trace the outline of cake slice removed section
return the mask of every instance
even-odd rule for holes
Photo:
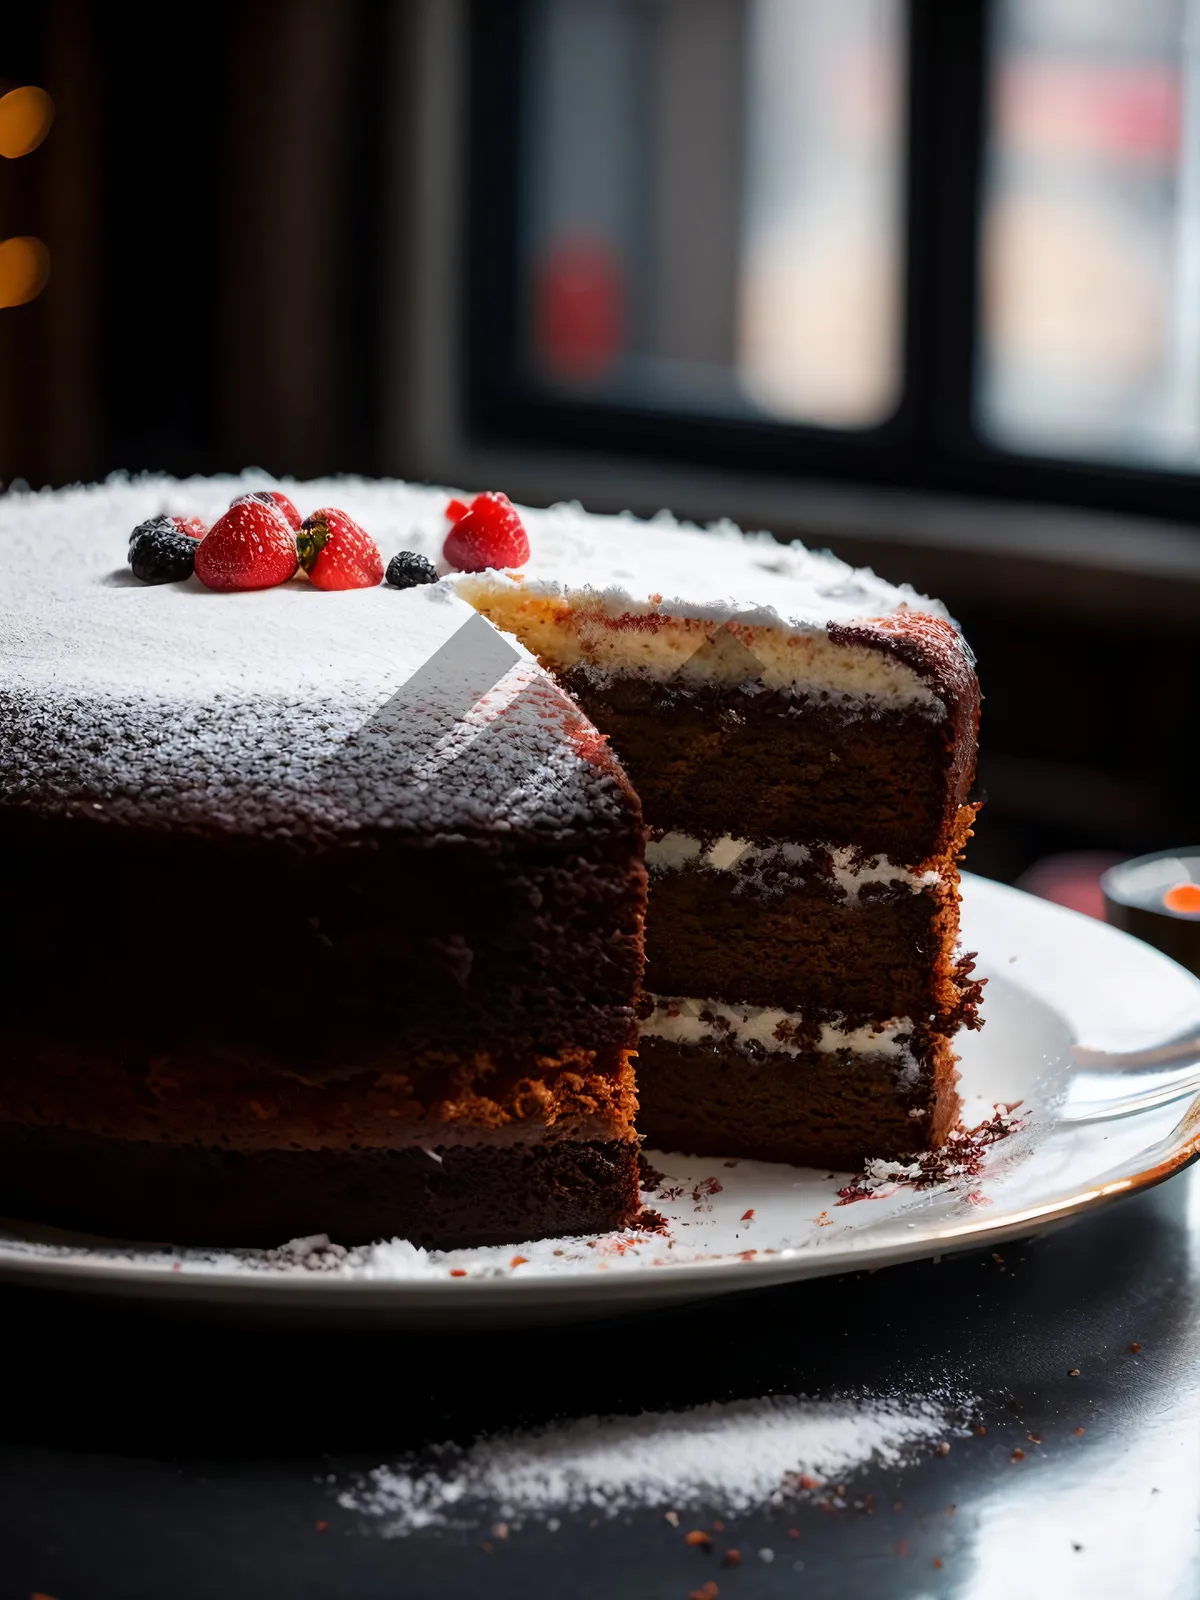
[[[650,885],[638,1070],[641,1129],[651,1143],[673,1149],[843,1167],[941,1144],[957,1117],[953,1032],[974,1021],[979,988],[958,952],[958,857],[971,830],[979,695],[972,656],[941,607],[822,558],[780,550],[781,577],[761,565],[752,594],[711,602],[701,588],[682,599],[487,573],[457,580],[458,591],[502,629],[515,634],[562,683],[612,744],[640,797],[651,835],[647,851]],[[695,534],[698,584],[712,581],[708,540]],[[880,614],[846,614],[856,589]],[[787,578],[788,561],[806,563],[803,586]],[[735,553],[728,574],[745,582]]]

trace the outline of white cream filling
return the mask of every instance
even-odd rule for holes
[[[707,846],[700,840],[681,832],[669,832],[646,845],[645,862],[651,872],[677,871],[691,865],[711,871],[736,873],[742,883],[768,892],[804,882],[804,874],[789,870],[811,861],[813,852],[808,846],[786,843],[759,846],[726,834]],[[941,875],[935,870],[918,873],[883,856],[867,857],[858,862],[858,852],[851,846],[820,845],[832,868],[832,877],[850,901],[856,901],[862,888],[870,884],[900,885],[916,894],[941,882]]]
[[[503,629],[513,631],[542,662],[559,672],[581,663],[616,674],[634,673],[658,681],[673,680],[687,684],[759,684],[766,689],[849,697],[917,707],[930,715],[944,715],[941,701],[914,669],[881,650],[859,645],[833,643],[824,628],[792,629],[776,618],[776,625],[686,614],[678,601],[662,607],[635,603],[619,591],[563,590],[558,586],[528,582],[517,587],[507,575],[490,572],[455,577],[455,590]]]
[[[910,1018],[898,1018],[849,1029],[830,1022],[822,1022],[814,1045],[796,1043],[796,1036],[804,1030],[804,1015],[769,1007],[734,1004],[713,999],[655,996],[655,1011],[638,1025],[642,1035],[680,1043],[696,1043],[720,1039],[742,1049],[756,1046],[767,1052],[797,1055],[811,1047],[825,1054],[847,1049],[857,1054],[885,1055],[902,1064],[901,1080],[916,1083],[920,1068],[910,1053],[909,1042],[914,1025]]]

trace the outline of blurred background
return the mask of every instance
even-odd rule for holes
[[[174,13],[82,0],[30,0],[2,31],[0,89],[40,83],[58,106],[53,133],[32,156],[0,164],[0,235],[37,234],[51,248],[52,276],[38,300],[0,313],[0,475],[7,490],[98,478],[116,470],[385,473],[508,492],[519,499],[733,520],[819,545],[945,598],[977,650],[986,698],[981,779],[989,797],[970,865],[1089,906],[1098,866],[1145,849],[1195,842],[1200,703],[1200,0],[261,0]]]

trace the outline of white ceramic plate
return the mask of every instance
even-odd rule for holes
[[[988,978],[982,1033],[960,1036],[964,1123],[970,1128],[992,1118],[995,1106],[1019,1102],[1009,1135],[984,1149],[979,1170],[954,1172],[926,1187],[884,1172],[871,1179],[871,1197],[845,1202],[848,1176],[771,1164],[647,1153],[666,1181],[646,1202],[663,1217],[663,1229],[487,1249],[425,1253],[400,1240],[347,1254],[311,1243],[277,1252],[211,1252],[127,1246],[13,1224],[0,1227],[0,1279],[226,1309],[240,1315],[269,1313],[409,1324],[556,1320],[598,1316],[791,1280],[895,1263],[1024,1236],[1173,1175],[1200,1151],[1200,1080],[1200,981],[1147,945],[1106,926],[998,884],[968,876],[964,881],[963,947],[979,951],[978,971]]]

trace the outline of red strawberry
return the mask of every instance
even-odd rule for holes
[[[459,571],[476,572],[488,568],[520,566],[529,559],[530,549],[527,533],[517,513],[502,492],[488,492],[476,496],[469,511],[455,523],[444,543],[443,558]]]
[[[204,538],[208,531],[208,526],[198,515],[188,517],[172,517],[171,519],[179,531],[190,537],[200,540]]]
[[[463,501],[457,498],[451,498],[445,509],[445,515],[448,520],[455,524],[468,514],[470,507]]]
[[[302,520],[300,514],[292,500],[281,491],[259,490],[238,496],[231,502],[231,506],[245,499],[255,499],[274,505],[281,511],[292,530],[299,530]]]
[[[314,585],[322,590],[345,590],[380,585],[384,575],[383,563],[377,547],[368,534],[346,512],[333,508],[322,508],[305,519],[296,537],[301,563]]]
[[[295,537],[278,507],[247,495],[236,501],[214,524],[196,550],[195,574],[208,587],[219,590],[252,590],[272,587],[287,581],[295,572],[298,564]]]

